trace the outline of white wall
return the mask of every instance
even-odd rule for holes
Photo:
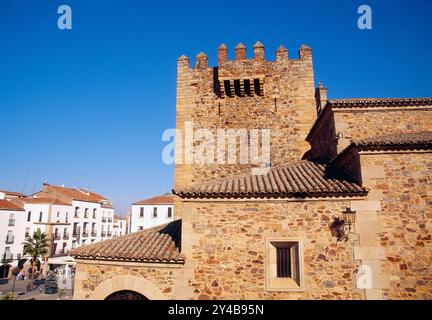
[[[136,232],[140,230],[140,228],[145,229],[149,228],[163,224],[168,223],[174,220],[174,208],[172,204],[167,205],[133,205],[132,207],[130,221],[130,232]],[[153,208],[157,208],[157,218],[153,218]],[[168,208],[171,208],[172,212],[172,217],[168,219]],[[141,208],[143,208],[144,212],[144,216],[142,217],[140,216]]]
[[[23,252],[23,248],[22,243],[25,238],[25,233],[26,215],[25,211],[0,210],[0,251],[1,259],[3,259],[3,255],[5,252],[6,248],[9,248],[10,252],[13,256],[14,261],[10,264],[17,265],[17,259],[21,256]],[[13,243],[7,244],[6,239],[9,231],[12,233],[13,239]],[[9,223],[10,219],[14,222],[10,227]]]

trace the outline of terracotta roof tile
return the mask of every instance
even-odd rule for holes
[[[170,194],[166,195],[158,196],[154,197],[139,201],[133,204],[134,205],[147,205],[166,204],[173,204],[174,195]]]
[[[25,210],[21,207],[7,200],[0,199],[0,210],[20,211],[24,211]]]
[[[33,204],[48,204],[65,205],[69,205],[69,203],[62,201],[61,200],[49,197],[45,198],[21,198],[20,200],[26,203]]]
[[[184,257],[181,253],[181,220],[177,220],[170,223],[119,237],[77,248],[71,251],[71,256],[77,259],[106,260],[157,263],[184,263]]]
[[[423,132],[409,133],[397,133],[385,135],[377,137],[360,140],[354,140],[353,143],[358,146],[366,147],[373,146],[385,146],[392,145],[396,146],[415,145],[423,145],[431,147],[432,145],[432,131],[421,131]]]
[[[23,194],[18,192],[14,192],[5,190],[0,190],[0,192],[5,193],[7,195],[19,197],[23,197],[25,195]]]
[[[229,177],[206,183],[195,185],[184,189],[174,190],[174,193],[183,198],[242,198],[246,197],[271,198],[300,197],[300,198],[311,197],[333,197],[349,195],[365,195],[368,190],[354,183],[338,178],[327,176],[326,169],[324,165],[305,160],[289,165],[271,168],[267,174],[263,175],[241,175]]]
[[[352,150],[356,148],[362,150],[385,150],[389,151],[406,150],[428,150],[432,149],[432,131],[421,131],[423,132],[409,133],[397,133],[359,140],[354,140],[336,156],[330,161],[330,165],[334,164],[339,159]]]
[[[354,99],[333,99],[328,101],[326,105],[336,108],[351,108],[374,107],[392,107],[415,106],[432,106],[432,98],[356,98]]]

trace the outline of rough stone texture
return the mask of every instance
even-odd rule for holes
[[[210,129],[215,134],[217,129],[271,129],[271,165],[275,166],[288,163],[292,160],[298,160],[310,148],[304,139],[315,118],[314,81],[311,51],[306,47],[302,47],[299,53],[300,59],[290,59],[286,56],[280,56],[277,61],[267,61],[263,59],[242,59],[234,61],[225,61],[224,48],[219,49],[220,66],[213,68],[189,68],[189,61],[184,58],[179,60],[178,66],[177,113],[177,129],[181,132],[183,139],[185,134],[184,125],[185,121],[193,121],[194,130],[201,128]],[[237,158],[237,164],[223,165],[211,165],[185,164],[185,155],[183,155],[183,164],[175,165],[175,176],[174,187],[178,188],[213,179],[244,172],[256,165],[250,164],[240,164]],[[263,83],[263,95],[254,94],[250,96],[246,92],[230,97],[225,94],[224,83],[225,79],[234,86],[234,80],[243,79],[260,79]],[[176,157],[180,157],[181,145],[176,145]],[[200,145],[201,141],[197,139],[195,146]]]
[[[364,291],[355,288],[355,282],[357,266],[353,259],[353,242],[338,242],[331,236],[330,225],[335,215],[339,215],[350,203],[342,201],[271,202],[201,202],[187,203],[183,213],[185,227],[191,230],[189,236],[183,240],[184,248],[189,248],[188,261],[195,264],[191,285],[194,289],[194,299],[364,299]],[[267,237],[287,237],[300,239],[303,243],[304,291],[296,292],[273,292],[265,290],[265,245]]]
[[[175,285],[175,279],[182,270],[178,268],[173,268],[153,266],[144,266],[143,264],[129,265],[119,262],[115,264],[102,264],[99,262],[88,264],[79,262],[77,265],[75,285],[75,292],[74,299],[92,299],[93,292],[106,281],[120,276],[134,276],[146,279],[156,286],[163,295],[168,299],[172,299]],[[106,291],[106,295],[103,299],[115,291],[128,290],[134,290],[133,283],[127,284],[123,283],[112,283]]]
[[[368,167],[380,167],[384,175],[369,175],[369,179],[364,179],[364,183],[374,190],[382,193],[382,210],[379,214],[380,231],[378,235],[378,243],[384,250],[386,258],[382,265],[383,273],[387,274],[390,279],[389,288],[383,290],[384,297],[390,299],[432,299],[432,256],[431,252],[432,242],[432,212],[431,208],[432,202],[432,153],[400,153],[398,154],[373,154],[361,155],[362,170],[367,170]]]
[[[360,110],[344,109],[338,109],[334,110],[326,107],[319,118],[308,138],[311,145],[311,150],[308,157],[312,159],[318,159],[330,160],[340,152],[353,140],[366,139],[394,133],[410,133],[430,130],[432,127],[432,106],[415,107],[408,107],[370,109],[366,108]]]

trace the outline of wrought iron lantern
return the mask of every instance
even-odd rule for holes
[[[348,225],[350,227],[355,223],[356,211],[351,210],[351,208],[346,208],[345,212],[344,210],[343,212],[342,219],[344,222],[344,224]]]
[[[352,210],[350,209],[352,208],[347,208],[342,212],[342,216],[338,218],[336,218],[330,227],[332,232],[332,235],[336,237],[338,241],[348,241],[351,230],[352,225],[355,223],[356,212]]]

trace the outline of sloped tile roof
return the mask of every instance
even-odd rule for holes
[[[173,204],[173,200],[174,196],[170,194],[166,195],[158,196],[142,200],[135,203],[133,204],[136,205],[147,205],[166,204]]]
[[[326,104],[334,108],[342,108],[346,107],[351,108],[374,107],[387,107],[420,106],[432,106],[432,98],[357,98],[353,99],[333,99],[328,101]]]
[[[326,166],[305,160],[293,164],[284,166],[271,168],[267,174],[263,175],[254,175],[250,174],[234,176],[206,183],[195,185],[187,188],[176,190],[173,192],[182,198],[241,198],[245,197],[272,198],[281,198],[290,197],[294,198],[323,197],[333,197],[349,195],[363,195],[367,193],[367,189],[361,187],[355,183],[349,182],[343,179],[327,176]]]
[[[389,151],[408,150],[428,150],[432,149],[432,131],[421,131],[423,132],[409,133],[397,133],[359,140],[354,140],[344,149],[330,161],[330,165],[334,164],[337,160],[341,158],[352,150],[356,149],[374,151],[385,150]]]
[[[49,197],[45,198],[33,198],[30,197],[26,198],[21,198],[20,200],[26,203],[33,204],[47,204],[66,205],[70,205],[66,202],[62,201],[61,200]]]
[[[20,211],[24,211],[24,209],[13,203],[7,200],[0,199],[0,210]]]
[[[354,140],[353,143],[358,146],[366,147],[373,146],[384,146],[393,145],[397,146],[414,145],[426,145],[432,146],[432,131],[421,131],[423,132],[409,133],[398,133],[385,135],[377,137],[360,140]]]
[[[5,193],[6,195],[19,197],[23,197],[25,195],[19,192],[16,192],[4,190],[0,190],[0,192]]]
[[[77,248],[72,250],[71,254],[75,259],[104,260],[135,262],[160,263],[184,263],[184,257],[181,253],[181,220],[177,220],[170,223],[149,229],[118,237],[93,244]]]

